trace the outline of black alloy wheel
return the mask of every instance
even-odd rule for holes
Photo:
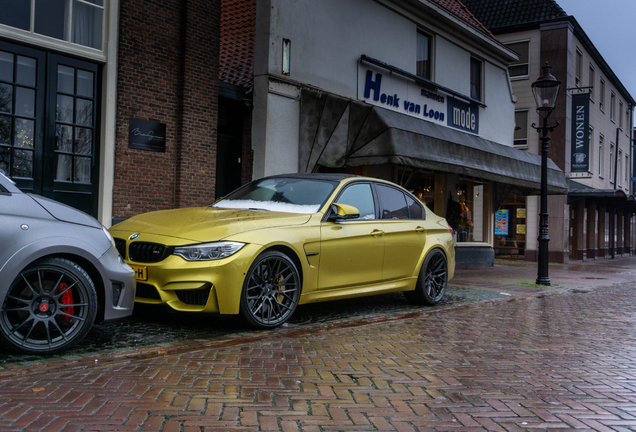
[[[245,278],[241,299],[241,313],[248,323],[254,327],[262,329],[269,329],[277,327],[286,322],[291,316],[297,307],[301,291],[301,280],[295,264],[287,255],[276,251],[268,251],[258,256],[251,266]]]
[[[4,298],[0,315],[0,336],[9,346],[18,351],[30,354],[53,354],[67,349],[85,337],[93,325],[98,307],[96,291],[92,280],[85,270],[72,261],[61,258],[45,258],[34,263],[23,270],[13,282]]]
[[[448,268],[445,254],[439,249],[433,249],[428,255],[425,260],[420,271],[419,277],[414,291],[408,291],[404,293],[408,300],[414,303],[432,306],[440,302],[444,296],[447,284],[448,276]]]

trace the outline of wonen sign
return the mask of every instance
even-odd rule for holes
[[[576,94],[572,96],[572,126],[571,149],[571,172],[589,172],[589,156],[590,152],[589,145],[589,94],[585,93],[583,94]]]

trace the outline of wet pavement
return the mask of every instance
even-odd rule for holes
[[[636,257],[624,257],[613,260],[601,260],[575,263],[566,265],[550,263],[551,287],[535,285],[537,263],[512,260],[496,260],[495,267],[457,269],[455,276],[450,282],[444,299],[434,308],[415,306],[409,303],[401,293],[397,293],[299,306],[286,328],[304,328],[316,325],[337,325],[344,322],[363,319],[378,320],[411,313],[430,312],[445,308],[498,299],[502,300],[566,289],[583,289],[591,287],[611,285],[623,281],[636,280]],[[95,326],[84,340],[69,352],[53,356],[31,356],[15,353],[0,346],[0,371],[20,367],[81,360],[110,354],[119,355],[132,355],[155,346],[163,349],[186,344],[196,344],[202,341],[219,341],[267,333],[249,329],[239,318],[197,314],[176,314],[166,309],[145,305],[136,305],[134,316],[124,320]]]
[[[303,306],[287,327],[267,332],[253,332],[236,320],[206,317],[188,318],[139,310],[133,319],[96,329],[84,345],[64,356],[42,359],[5,357],[0,375],[0,430],[163,430],[167,431],[278,430],[284,431],[369,430],[510,431],[538,429],[636,430],[636,257],[549,267],[553,287],[535,286],[536,264],[520,262],[498,262],[494,269],[459,269],[445,304],[434,308],[413,308],[399,294]]]

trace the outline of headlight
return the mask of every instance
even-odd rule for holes
[[[110,233],[107,228],[105,228],[102,224],[102,230],[105,234],[114,247],[116,247],[115,241]]]
[[[175,247],[173,254],[181,257],[188,261],[202,261],[223,259],[232,255],[239,251],[246,244],[235,242],[215,242],[213,243],[209,243],[180,247]]]

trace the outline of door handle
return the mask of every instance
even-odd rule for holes
[[[416,232],[421,233],[426,231],[427,230],[423,227],[419,226],[418,225],[415,229]]]
[[[371,235],[375,237],[379,237],[383,235],[384,233],[384,231],[376,229],[371,232]]]

